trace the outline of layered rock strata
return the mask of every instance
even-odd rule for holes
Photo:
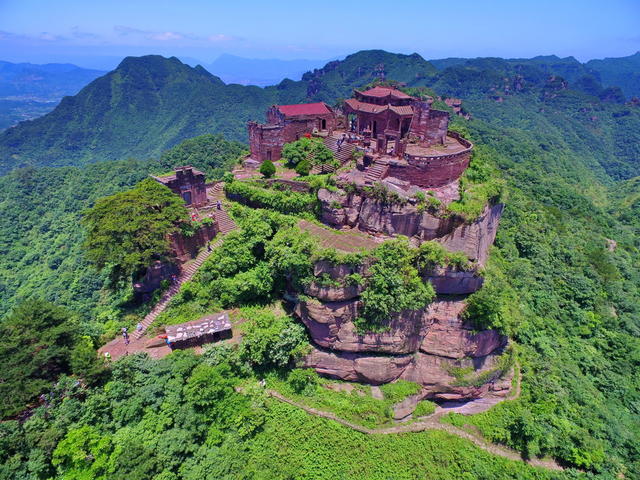
[[[359,333],[354,322],[360,303],[357,298],[335,302],[322,302],[316,299],[300,301],[294,310],[307,328],[315,348],[304,360],[304,366],[313,368],[321,374],[348,381],[357,381],[376,385],[393,381],[400,378],[416,382],[423,386],[420,398],[450,399],[468,399],[477,398],[490,391],[501,391],[504,387],[496,388],[492,377],[482,386],[466,386],[452,373],[456,369],[467,369],[470,376],[474,378],[490,373],[496,366],[496,359],[502,354],[508,338],[492,330],[475,331],[460,318],[465,305],[462,298],[449,299],[440,297],[426,309],[401,312],[392,318],[387,331],[380,333]]]
[[[349,227],[358,229],[372,234],[403,235],[419,241],[436,240],[450,250],[463,252],[472,260],[482,265],[486,262],[489,246],[493,243],[504,206],[500,204],[486,207],[484,211],[477,219],[469,223],[456,216],[441,218],[428,211],[421,211],[416,205],[409,202],[403,204],[386,202],[377,198],[369,197],[360,192],[348,193],[342,190],[332,191],[322,189],[317,193],[321,204],[321,218],[323,222],[337,228]]]

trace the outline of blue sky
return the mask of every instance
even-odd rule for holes
[[[535,0],[412,1],[374,0],[352,1],[314,0],[309,2],[269,0],[258,1],[150,0],[0,0],[0,59],[12,61],[71,61],[89,66],[100,58],[105,62],[114,61],[124,56],[154,53],[194,58],[208,63],[224,52],[252,58],[294,58],[327,59],[341,56],[363,49],[377,48],[404,53],[418,52],[426,58],[490,56],[527,57],[543,54],[572,55],[581,61],[608,56],[625,56],[640,50],[640,0]]]

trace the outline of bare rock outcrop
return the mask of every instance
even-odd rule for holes
[[[433,286],[437,294],[448,295],[453,295],[470,294],[480,289],[483,283],[483,277],[474,271],[460,271],[449,268],[439,266],[423,273],[423,279],[430,282]]]
[[[508,338],[494,330],[487,330],[477,331],[463,322],[461,316],[465,306],[464,300],[458,299],[439,298],[430,305],[428,310],[429,326],[420,346],[420,351],[424,353],[449,358],[458,359],[466,357],[483,357],[503,348],[507,345]]]
[[[314,343],[324,348],[348,352],[373,352],[393,354],[411,353],[417,351],[427,330],[428,324],[427,317],[424,310],[406,311],[393,316],[391,320],[387,331],[380,333],[372,333],[360,334],[357,330],[354,320],[357,316],[359,302],[354,300],[342,302],[327,302],[303,301],[298,303],[295,311],[306,326]]]
[[[426,211],[419,211],[418,207],[411,203],[388,203],[377,198],[369,197],[357,192],[348,194],[342,190],[332,191],[322,189],[317,193],[321,204],[321,218],[323,222],[338,228],[347,227],[356,228],[369,233],[391,235],[404,235],[419,241],[436,240],[451,250],[465,253],[471,259],[482,265],[486,262],[489,247],[494,241],[504,204],[488,206],[478,218],[471,222],[466,222],[460,217],[454,215],[443,218]]]
[[[356,381],[376,385],[388,383],[398,378],[411,362],[413,355],[389,356],[380,356],[347,352],[332,352],[314,348],[311,353],[307,355],[303,361],[303,366],[315,369],[319,373],[334,378],[350,381]]]

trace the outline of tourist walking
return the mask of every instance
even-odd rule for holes
[[[128,345],[129,343],[129,335],[126,327],[123,327],[122,330],[122,335],[124,339],[125,345]]]

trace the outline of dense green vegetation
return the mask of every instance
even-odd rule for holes
[[[466,441],[440,432],[424,432],[416,434],[367,436],[328,420],[313,417],[300,410],[265,397],[253,380],[247,381],[233,355],[216,348],[199,358],[184,352],[178,352],[162,360],[156,361],[136,355],[125,358],[113,366],[108,383],[99,388],[87,388],[65,379],[51,392],[48,405],[38,408],[25,424],[13,421],[0,423],[0,479],[14,480],[50,478],[112,480],[236,478],[303,479],[371,478],[415,479],[425,478],[548,479],[571,478],[565,474],[542,471],[483,452]]]
[[[284,190],[273,188],[267,189],[261,184],[256,184],[245,181],[234,181],[229,183],[225,183],[225,193],[232,198],[252,207],[261,208],[268,208],[284,214],[298,214],[306,212],[313,213],[318,210],[318,201],[316,195],[309,193],[300,193],[288,190]]]
[[[640,52],[636,52],[634,55],[618,58],[607,58],[600,60],[591,60],[585,64],[587,67],[597,72],[603,84],[607,86],[615,86],[620,87],[626,96],[640,96]]]
[[[102,332],[102,323],[119,318],[119,309],[114,307],[127,299],[129,294],[106,295],[103,290],[109,272],[98,273],[88,260],[83,245],[87,233],[81,224],[82,213],[94,205],[98,199],[129,189],[152,173],[157,174],[183,164],[182,152],[189,151],[189,163],[208,172],[208,165],[213,171],[226,164],[238,151],[238,144],[226,141],[219,137],[211,136],[188,141],[189,149],[178,146],[164,155],[162,161],[140,161],[132,160],[99,163],[82,168],[73,167],[55,168],[29,168],[18,170],[0,179],[0,295],[0,315],[4,315],[21,301],[31,297],[39,297],[67,307],[79,313],[95,327],[98,337]],[[201,156],[190,148],[195,143],[203,147]]]
[[[38,395],[48,392],[52,383],[61,375],[73,372],[87,379],[91,379],[100,373],[100,369],[91,337],[83,336],[82,326],[78,320],[77,315],[63,308],[41,300],[32,300],[24,303],[12,312],[0,325],[0,362],[3,366],[0,376],[0,395],[3,399],[0,409],[0,418],[17,414]]]
[[[224,173],[231,170],[247,150],[245,145],[239,142],[227,141],[220,135],[205,134],[200,136],[188,139],[163,153],[159,161],[163,168],[170,169],[176,166],[191,165],[205,173],[208,180],[221,179]]]
[[[417,384],[401,380],[381,386],[382,398],[372,397],[372,386],[332,380],[320,377],[312,369],[292,369],[286,376],[279,372],[274,372],[268,375],[266,386],[274,389],[288,398],[315,409],[333,413],[342,419],[371,429],[393,426],[393,405],[418,392],[421,387]],[[419,411],[420,415],[428,415],[434,411],[426,413],[431,402],[425,401]]]
[[[406,238],[384,242],[371,253],[375,259],[369,270],[365,283],[365,289],[361,295],[363,306],[360,317],[355,320],[356,325],[360,331],[383,331],[389,328],[389,321],[392,316],[405,310],[416,310],[427,306],[434,297],[435,293],[431,284],[422,280],[415,265],[416,255],[409,247]]]
[[[303,137],[296,141],[285,144],[282,150],[282,157],[288,166],[296,169],[296,172],[303,176],[308,175],[312,166],[327,166],[338,167],[339,163],[335,159],[332,151],[324,145],[323,141],[319,138],[313,138]]]
[[[93,207],[85,212],[83,222],[87,229],[87,239],[85,243],[88,258],[101,270],[109,270],[111,279],[114,284],[120,281],[131,281],[133,275],[141,272],[155,261],[172,261],[172,256],[169,235],[181,231],[183,226],[190,227],[191,221],[183,200],[167,187],[148,177],[133,189],[110,196],[99,199]]]
[[[466,131],[478,150],[467,180],[502,178],[510,195],[485,275],[485,286],[470,299],[470,315],[480,328],[494,327],[510,333],[522,372],[522,396],[477,416],[449,419],[459,425],[470,424],[492,441],[505,443],[528,456],[551,455],[563,464],[588,471],[587,478],[640,478],[640,376],[640,315],[639,216],[638,109],[621,103],[615,93],[584,81],[580,71],[566,82],[548,79],[548,73],[570,65],[480,59],[452,65],[432,77],[427,68],[420,80],[444,95],[462,96],[473,120],[454,119],[454,128]],[[283,313],[259,309],[240,312],[248,318],[246,350],[213,349],[198,359],[180,352],[158,362],[134,356],[117,363],[96,388],[68,378],[39,377],[39,356],[9,366],[6,376],[24,384],[29,397],[48,390],[47,403],[35,409],[27,421],[0,423],[0,479],[74,478],[368,478],[581,478],[574,470],[550,474],[482,452],[465,441],[438,432],[368,437],[263,397],[255,381],[269,375],[283,376],[298,395],[319,387],[315,379],[277,369],[290,363],[305,345],[301,328]],[[101,197],[126,190],[152,172],[169,166],[156,162],[121,161],[76,168],[18,170],[0,180],[1,305],[4,314],[25,298],[40,296],[79,313],[71,316],[81,334],[94,338],[126,320],[125,293],[109,296],[102,289],[107,274],[97,274],[82,256],[80,213]],[[235,207],[232,212],[242,229],[229,235],[158,322],[175,324],[227,306],[271,305],[291,285],[308,282],[316,243],[294,226],[298,219],[275,212],[290,213],[291,193],[235,181],[229,187],[251,190],[271,212]],[[373,312],[396,311],[400,302],[417,303],[415,266],[400,252],[379,263],[380,271],[372,290]],[[92,376],[85,360],[93,345],[59,336],[55,326],[4,336],[7,352],[29,338],[54,338],[78,352],[75,364],[67,349],[53,357],[62,366],[58,372]],[[303,98],[311,84],[319,96],[371,81],[370,69],[342,77],[347,64],[338,63],[325,75],[311,74],[302,82],[283,82]],[[454,262],[464,268],[464,261],[425,247],[422,263]],[[415,76],[414,56],[399,56],[395,64]],[[340,260],[358,262],[362,255],[341,256]],[[57,152],[70,163],[80,157]],[[220,166],[226,161],[222,143]],[[492,189],[480,194],[493,199]]]

